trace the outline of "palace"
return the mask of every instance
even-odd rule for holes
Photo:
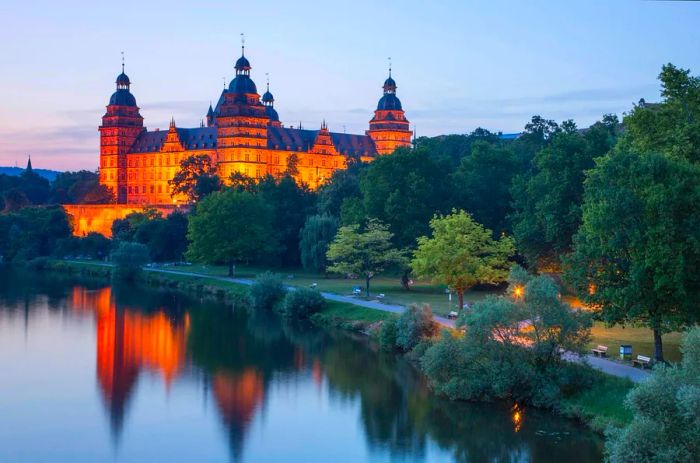
[[[243,45],[241,57],[235,62],[235,77],[222,92],[214,108],[211,104],[200,127],[180,129],[172,119],[168,130],[147,130],[134,97],[130,90],[131,83],[122,66],[122,72],[116,79],[116,91],[111,97],[100,127],[100,182],[114,191],[117,204],[136,206],[163,206],[184,203],[186,198],[171,195],[170,181],[178,170],[182,160],[194,155],[208,155],[216,167],[219,175],[224,181],[237,172],[255,178],[269,175],[278,176],[286,172],[291,160],[296,166],[296,179],[315,189],[330,177],[334,170],[346,168],[350,160],[369,162],[379,155],[390,154],[398,147],[410,146],[412,133],[396,92],[396,82],[391,76],[391,68],[383,87],[383,94],[364,135],[331,132],[324,121],[318,130],[307,130],[283,125],[274,106],[275,101],[268,85],[261,98],[250,75],[251,67]]]

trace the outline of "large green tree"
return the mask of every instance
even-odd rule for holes
[[[494,239],[491,231],[485,228],[464,211],[453,210],[451,214],[444,216],[436,216],[430,221],[431,237],[423,236],[418,239],[418,247],[415,251],[411,266],[415,275],[439,281],[458,293],[460,311],[464,303],[464,292],[477,284],[495,284],[505,281],[511,265],[510,260],[514,253],[513,239],[505,235],[499,239]]]
[[[472,214],[477,221],[498,234],[510,229],[507,218],[511,211],[511,186],[513,178],[520,172],[521,164],[512,151],[501,145],[484,141],[479,141],[471,144],[471,154],[463,158],[458,168],[452,175],[451,179],[455,207],[463,208]]]
[[[360,184],[362,193],[362,202],[366,217],[378,219],[387,224],[394,235],[393,241],[399,248],[413,245],[417,237],[425,234],[428,230],[428,222],[435,212],[447,211],[450,192],[447,177],[451,169],[451,163],[437,159],[422,149],[411,150],[407,149],[400,149],[391,155],[377,158],[362,172]]]
[[[372,278],[381,273],[391,266],[403,266],[406,261],[404,254],[393,247],[391,240],[392,234],[386,225],[375,219],[370,219],[362,231],[359,225],[352,225],[341,227],[334,240],[330,245],[327,254],[327,258],[332,264],[326,269],[330,272],[334,272],[356,277],[361,277],[365,279],[366,295],[370,296],[370,282]]]
[[[624,141],[629,144],[631,149],[637,152],[658,152],[687,159],[693,162],[700,162],[700,78],[691,75],[689,70],[678,68],[671,64],[664,65],[659,77],[662,87],[663,102],[650,104],[641,101],[624,120],[625,132]]]
[[[581,219],[581,208],[585,171],[593,167],[595,157],[601,156],[611,149],[615,142],[618,124],[617,118],[613,116],[605,116],[602,122],[596,123],[582,134],[576,131],[571,121],[561,125],[565,128],[552,133],[546,147],[535,154],[532,170],[516,178],[512,189],[514,210],[511,216],[514,234],[519,250],[530,264],[546,270],[558,270],[560,257],[570,251],[572,237],[580,225]],[[534,133],[539,137],[543,128]]]
[[[329,246],[336,234],[339,226],[338,221],[335,217],[325,214],[307,217],[304,227],[301,231],[299,247],[300,247],[301,262],[304,269],[316,272],[323,272],[329,264],[326,255]]]
[[[278,179],[271,176],[264,177],[257,185],[258,194],[262,199],[272,210],[273,229],[276,233],[280,247],[278,251],[279,260],[282,265],[290,267],[300,265],[300,251],[299,247],[300,231],[303,227],[307,216],[314,212],[316,205],[316,195],[304,184],[298,184],[291,175],[287,174]]]
[[[191,242],[185,255],[191,260],[214,264],[227,264],[229,276],[234,276],[234,267],[236,263],[254,261],[276,251],[278,247],[273,227],[272,213],[269,207],[260,196],[248,192],[227,189],[211,194],[199,202],[189,220],[187,237]]]
[[[600,316],[610,324],[643,324],[653,329],[656,360],[663,361],[662,335],[700,321],[700,208],[700,166],[684,159],[655,154],[638,154],[623,150],[616,151],[599,160],[586,181],[583,208],[583,224],[574,239],[574,249],[566,265],[566,275],[585,301],[601,309]]]

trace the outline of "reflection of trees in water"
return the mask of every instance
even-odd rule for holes
[[[466,462],[564,461],[571,462],[600,461],[601,441],[596,436],[573,423],[537,410],[527,410],[517,432],[512,411],[506,403],[479,404],[455,402],[432,395],[425,385],[422,377],[408,361],[390,355],[372,351],[366,343],[340,337],[331,344],[323,357],[323,364],[332,393],[338,397],[350,399],[359,398],[361,406],[361,415],[367,439],[371,446],[381,451],[388,448],[392,454],[418,457],[424,454],[427,440],[432,439],[442,448],[452,453],[456,461]]]
[[[264,405],[270,383],[278,374],[311,375],[319,385],[325,376],[332,400],[359,401],[361,421],[370,450],[420,460],[431,438],[440,447],[453,454],[456,461],[551,461],[588,462],[600,459],[600,441],[588,431],[582,433],[574,424],[528,409],[520,430],[516,433],[508,406],[457,403],[434,397],[428,391],[421,376],[410,363],[396,356],[379,352],[363,338],[358,340],[346,334],[321,330],[302,323],[287,323],[269,311],[248,311],[239,300],[234,309],[212,301],[196,301],[176,294],[115,287],[112,297],[99,297],[110,288],[93,284],[77,297],[65,280],[32,274],[32,278],[22,279],[21,274],[10,272],[6,278],[0,278],[0,303],[21,309],[32,306],[37,294],[50,296],[55,308],[83,305],[91,309],[102,307],[103,326],[109,328],[98,346],[98,375],[114,431],[121,428],[126,408],[136,384],[139,367],[157,368],[167,384],[188,360],[204,375],[203,387],[210,389],[226,433],[230,450],[235,461],[241,458],[247,432],[256,414]],[[176,349],[154,350],[154,339],[178,340]]]

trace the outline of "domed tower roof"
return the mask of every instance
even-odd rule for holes
[[[389,74],[389,76],[385,81],[383,85],[384,94],[385,93],[395,93],[397,86],[395,80]]]
[[[126,106],[137,106],[135,98],[128,89],[118,89],[110,98],[109,105]]]
[[[262,99],[263,103],[268,103],[273,104],[274,102],[274,98],[269,89],[263,94]]]
[[[235,69],[238,71],[248,71],[252,68],[251,67],[249,60],[244,56],[242,56],[236,61],[235,65]]]
[[[385,93],[385,95],[380,99],[378,103],[377,110],[402,110],[402,106],[400,101],[398,97],[393,93]]]
[[[269,84],[269,75],[265,74],[267,75],[266,90],[266,91],[262,96],[262,100],[263,104],[270,106],[274,106],[274,97],[270,91]]]
[[[130,92],[130,87],[131,83],[129,78],[125,73],[124,68],[125,66],[123,56],[122,57],[122,72],[116,77],[116,91],[110,98],[109,105],[128,106],[136,106],[136,101],[134,96]]]
[[[129,88],[130,84],[130,80],[128,76],[122,71],[122,73],[121,74],[117,76],[116,83],[118,87],[122,87]]]

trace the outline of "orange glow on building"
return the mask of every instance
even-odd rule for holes
[[[112,233],[111,226],[114,221],[118,219],[123,219],[128,215],[135,212],[143,212],[144,207],[137,205],[118,204],[96,205],[63,205],[64,209],[71,219],[73,227],[73,234],[76,236],[84,236],[91,232],[95,232],[99,233],[111,239]],[[178,210],[187,211],[187,206],[181,207],[170,205],[157,205],[153,207],[164,217]]]
[[[391,76],[391,69],[383,87],[383,93],[365,134],[350,134],[330,131],[324,119],[318,130],[283,125],[274,106],[275,99],[268,89],[261,97],[250,75],[252,67],[244,54],[235,63],[235,77],[222,92],[215,106],[210,105],[205,118],[198,128],[179,128],[172,118],[168,130],[147,130],[135,98],[130,91],[131,83],[123,68],[116,81],[116,90],[110,99],[100,126],[100,155],[99,170],[100,182],[114,192],[117,205],[146,206],[162,206],[186,203],[187,198],[181,195],[172,198],[170,182],[178,171],[183,160],[193,155],[207,155],[213,162],[220,177],[226,182],[232,174],[239,173],[257,179],[270,175],[278,177],[286,173],[292,158],[296,158],[295,180],[315,189],[330,179],[334,170],[345,169],[351,161],[370,162],[378,156],[393,153],[397,148],[411,146],[412,131],[396,93],[397,84]],[[128,209],[107,205],[88,208],[84,206],[66,207],[75,219],[77,236],[94,230],[107,235],[112,221],[124,215]]]

